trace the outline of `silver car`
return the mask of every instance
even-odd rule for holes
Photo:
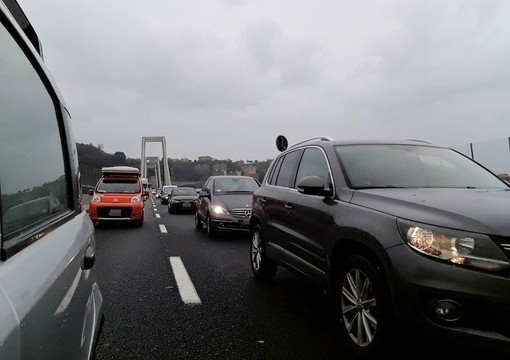
[[[0,0],[0,119],[2,126],[0,134],[0,312],[0,359],[12,360],[77,359],[93,359],[103,323],[103,298],[96,278],[94,229],[88,215],[80,206],[81,192],[77,153],[70,125],[70,115],[56,85],[44,64],[40,44],[35,32],[16,1]]]

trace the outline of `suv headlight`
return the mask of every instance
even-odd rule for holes
[[[133,203],[134,202],[141,202],[141,197],[139,196],[133,196],[130,201]]]
[[[97,202],[97,203],[101,202],[102,199],[101,198],[99,195],[94,195],[91,200],[91,202]]]
[[[403,239],[414,249],[423,254],[456,264],[480,268],[485,270],[498,271],[510,267],[510,262],[503,252],[487,235],[433,226],[424,224],[414,223],[399,219],[397,222],[400,233]]]

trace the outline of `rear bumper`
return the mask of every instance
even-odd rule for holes
[[[90,203],[88,211],[91,220],[96,221],[139,221],[143,219],[144,211],[144,203],[113,204],[105,203],[96,204]]]

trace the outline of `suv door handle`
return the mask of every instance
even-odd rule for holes
[[[285,204],[285,207],[287,211],[288,211],[292,210],[292,206],[289,204]]]
[[[95,262],[95,251],[94,249],[90,244],[85,251],[84,260],[84,270],[86,270],[90,269],[94,266]]]

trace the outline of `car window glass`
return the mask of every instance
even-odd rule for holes
[[[281,157],[277,159],[274,165],[271,170],[271,174],[270,172],[268,183],[272,185],[275,185],[277,177],[282,161],[283,157]]]
[[[296,178],[296,184],[298,184],[301,179],[307,176],[311,176],[313,175],[321,177],[325,181],[326,185],[330,183],[330,179],[328,163],[323,152],[318,148],[306,148],[302,156]]]
[[[301,153],[300,151],[292,151],[285,155],[283,159],[282,164],[278,173],[278,176],[276,180],[276,185],[284,187],[293,187],[293,181],[294,171],[296,167],[296,164]]]
[[[97,192],[102,193],[123,193],[134,194],[140,192],[140,182],[136,179],[111,179],[105,178],[97,185]]]
[[[352,187],[418,187],[441,188],[487,188],[506,189],[507,187],[500,179],[483,168],[470,159],[450,149],[427,146],[403,145],[350,145],[348,146],[337,146],[336,150],[340,157],[348,178]]]
[[[53,101],[38,74],[5,28],[0,26],[0,77],[1,81],[0,94],[0,180],[2,219],[2,238],[6,240],[13,237],[23,229],[29,230],[30,227],[66,210],[69,206],[63,154],[59,126]]]

